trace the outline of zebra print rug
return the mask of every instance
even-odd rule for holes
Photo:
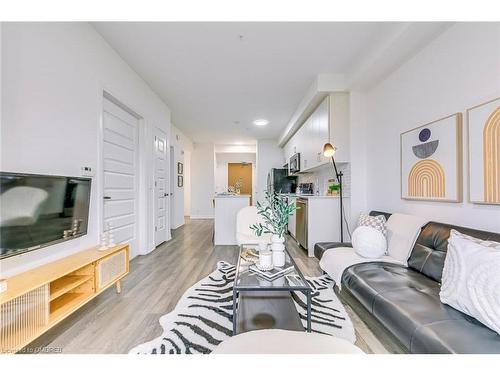
[[[173,311],[160,318],[160,324],[164,331],[160,337],[131,349],[129,353],[134,354],[192,354],[199,353],[208,354],[220,343],[232,335],[232,290],[235,273],[235,266],[225,262],[219,262],[215,271],[207,277],[201,280],[185,292]],[[354,343],[355,335],[352,323],[343,306],[333,291],[333,280],[326,276],[306,278],[313,290],[312,297],[312,331],[342,338]],[[291,294],[303,324],[306,328],[306,296],[299,292]]]

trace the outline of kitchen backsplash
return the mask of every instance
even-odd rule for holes
[[[315,193],[319,187],[319,195],[326,195],[327,190],[328,186],[328,180],[334,178],[334,169],[332,164],[327,164],[320,167],[313,172],[307,173],[303,173],[298,175],[298,183],[314,183],[314,191]],[[343,197],[350,197],[350,188],[351,182],[350,163],[338,163],[337,166],[338,170],[343,172],[343,176],[342,180],[343,184]]]

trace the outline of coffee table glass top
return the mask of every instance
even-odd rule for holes
[[[234,289],[239,291],[276,290],[284,290],[288,291],[297,290],[305,291],[311,289],[291,256],[285,248],[286,265],[292,266],[292,269],[284,275],[280,276],[273,280],[269,280],[250,269],[254,262],[245,261],[241,256],[242,252],[249,249],[258,255],[258,247],[255,245],[249,245],[245,244],[240,246],[234,285]]]

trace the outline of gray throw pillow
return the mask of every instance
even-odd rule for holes
[[[358,220],[358,227],[361,226],[366,226],[374,228],[380,231],[385,237],[387,233],[386,224],[386,219],[384,215],[372,216],[365,214],[360,214],[360,216]]]

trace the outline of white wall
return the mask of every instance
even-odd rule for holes
[[[192,141],[173,125],[171,125],[171,146],[174,147],[174,169],[173,174],[175,177],[172,182],[173,189],[170,201],[171,205],[172,215],[171,228],[174,229],[184,225],[185,207],[186,203],[190,207],[190,193],[186,194],[186,192],[190,192],[190,178],[187,178],[190,170],[191,154],[193,147]],[[177,180],[177,163],[183,163],[183,174],[182,174],[184,181],[182,187],[178,187]]]
[[[185,162],[184,167],[184,217],[190,216],[191,210],[191,194],[192,190],[191,186],[191,170],[192,150],[192,146],[190,150],[185,150],[184,158]]]
[[[257,162],[256,176],[257,180],[256,197],[257,202],[265,199],[265,193],[267,189],[267,176],[271,168],[282,168],[285,163],[284,150],[278,146],[277,140],[259,140],[257,143]]]
[[[215,153],[256,153],[256,145],[254,144],[244,144],[240,145],[228,144],[216,144],[214,145]]]
[[[154,230],[152,210],[153,175],[151,169],[153,158],[152,147],[153,141],[152,126],[161,127],[166,133],[170,134],[170,110],[140,77],[126,64],[88,23],[3,23],[2,28],[2,65],[1,164],[0,169],[6,171],[79,176],[81,166],[91,166],[96,172],[92,185],[90,218],[87,236],[22,255],[6,259],[1,262],[2,273],[13,274],[97,244],[99,240],[101,203],[99,199],[101,186],[100,151],[100,124],[103,88],[144,118],[141,131],[141,149],[144,154],[141,173],[144,193],[140,203],[141,226],[139,230],[140,252],[145,253],[154,249]]]
[[[350,206],[351,230],[355,227],[360,214],[371,210],[367,205],[367,189],[371,186],[367,180],[367,166],[368,162],[366,149],[368,141],[366,128],[367,122],[366,94],[354,91],[350,93],[350,152]]]
[[[213,218],[214,215],[213,202],[215,191],[215,155],[213,143],[194,143],[191,159],[191,210],[190,215],[192,219],[201,218]]]
[[[416,214],[433,220],[472,227],[496,232],[500,232],[500,206],[473,205],[467,202],[467,146],[465,109],[500,96],[500,25],[492,23],[459,23],[449,29],[367,94],[368,111],[366,115],[366,132],[367,136],[366,171],[367,208]],[[464,112],[464,176],[463,183],[464,203],[454,203],[407,201],[400,199],[400,133],[456,112]],[[358,171],[353,177],[353,183],[357,185]],[[357,150],[362,150],[365,144],[361,141]],[[353,143],[358,138],[353,136]]]
[[[256,180],[256,153],[216,153],[215,160],[216,164],[215,181],[215,193],[228,192],[228,163],[240,163],[244,162],[252,164],[252,196],[253,202],[255,202],[257,181]]]

